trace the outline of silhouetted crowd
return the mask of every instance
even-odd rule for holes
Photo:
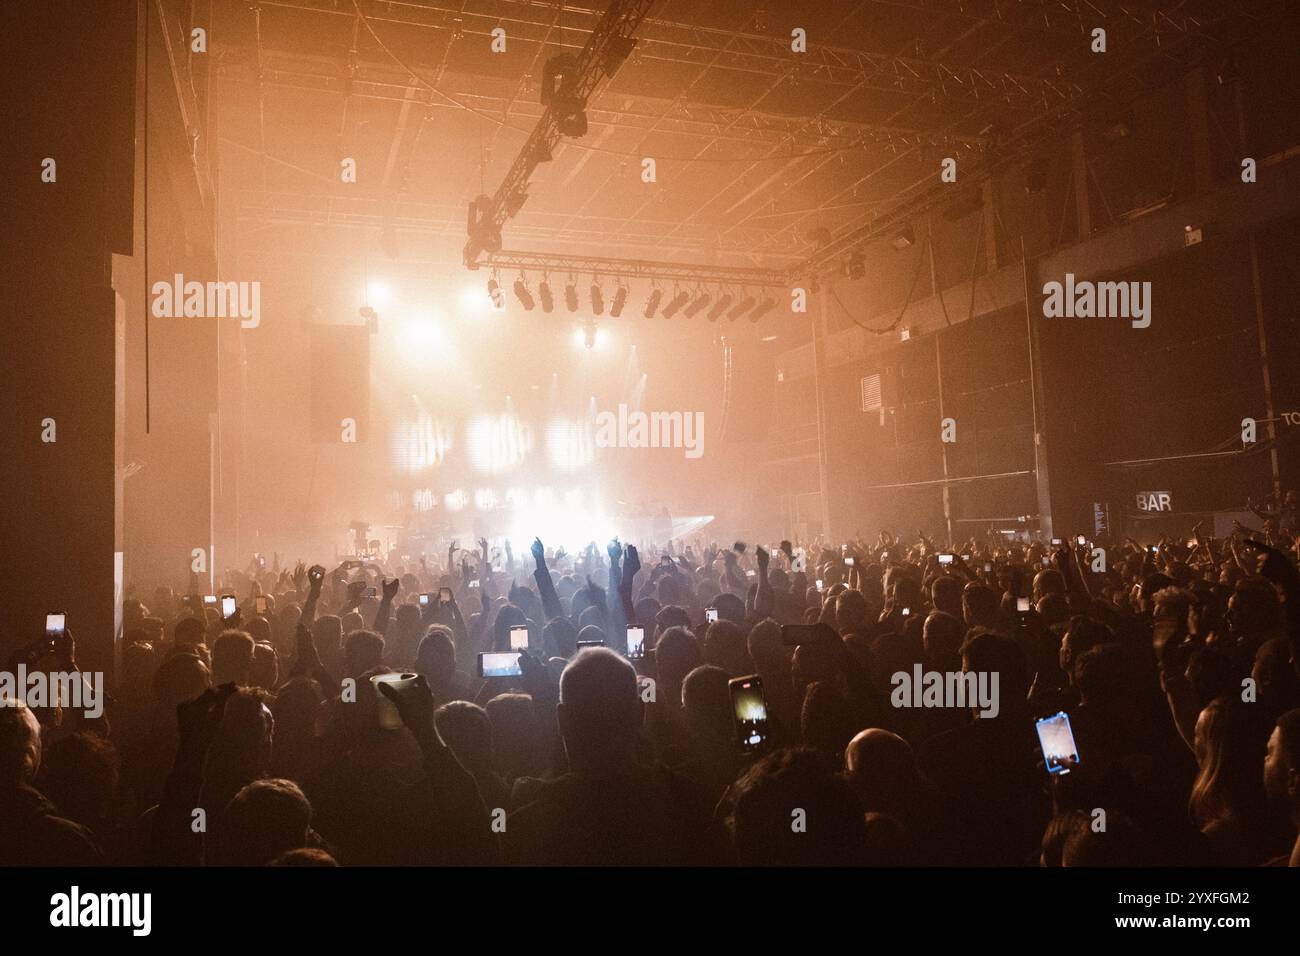
[[[435,557],[362,556],[333,570],[261,560],[224,574],[215,605],[194,580],[187,595],[165,588],[127,600],[110,700],[99,717],[65,706],[0,705],[0,865],[807,865],[1218,866],[1300,865],[1300,583],[1293,513],[1277,513],[1260,530],[1167,542],[973,540],[942,549],[927,539],[720,545],[697,537],[665,547],[591,544],[580,552],[451,547]],[[894,674],[996,674],[998,706],[898,706]],[[75,620],[65,633],[35,639],[12,656],[6,670],[76,671]],[[728,682],[752,675],[761,687],[766,719],[758,743],[740,733]],[[1067,713],[1078,757],[1056,774],[1047,767],[1035,722]],[[481,653],[509,654],[519,652],[516,677],[481,676]],[[643,628],[643,652],[628,646],[629,626]],[[236,595],[237,611],[223,615],[220,594]]]

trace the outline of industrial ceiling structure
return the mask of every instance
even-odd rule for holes
[[[1276,4],[1133,0],[639,0],[258,0],[231,4],[214,18],[214,87],[223,198],[238,241],[280,250],[323,228],[377,232],[390,255],[419,258],[464,246],[470,205],[500,191],[548,110],[541,99],[553,57],[581,57],[606,15],[623,7],[647,8],[624,26],[631,42],[585,99],[586,135],[561,137],[522,185],[526,196],[502,222],[502,247],[529,255],[601,256],[798,273],[817,270],[953,194],[936,190],[941,160],[951,156],[967,171],[1032,160],[1043,138],[1202,62],[1222,58],[1235,41],[1266,24]],[[356,160],[357,183],[341,184],[338,162]],[[1092,52],[1091,33],[1106,30],[1107,53]],[[806,32],[806,53],[791,50],[795,29]],[[654,181],[644,181],[645,160],[654,160]],[[504,36],[504,52],[493,52],[493,38]]]

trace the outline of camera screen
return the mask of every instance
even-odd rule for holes
[[[716,622],[718,619],[718,612],[716,608],[710,607],[705,609],[705,619],[706,623]]]
[[[223,596],[221,604],[223,618],[229,618],[235,614],[236,608],[236,600],[234,596]]]
[[[1071,767],[1079,765],[1079,758],[1068,717],[1063,711],[1053,716],[1037,721],[1036,727],[1046,767],[1049,773],[1068,773]]]
[[[742,745],[748,748],[758,747],[765,739],[767,716],[766,705],[761,681],[757,676],[733,679],[730,683],[732,701],[738,736]]]
[[[48,634],[61,633],[65,630],[65,614],[47,614],[46,623],[46,631]]]
[[[627,629],[627,635],[628,657],[631,659],[638,659],[644,656],[644,627],[629,625]]]
[[[529,645],[529,632],[527,626],[515,626],[510,629],[510,647],[512,651],[517,651],[526,650]]]
[[[507,677],[522,676],[522,671],[519,665],[520,654],[516,652],[484,652],[479,654],[479,664],[480,676],[487,678],[492,677]]]

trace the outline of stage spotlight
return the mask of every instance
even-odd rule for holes
[[[492,276],[488,282],[487,288],[494,310],[499,311],[504,310],[505,304],[504,295],[496,276]]]
[[[703,291],[684,309],[684,315],[688,318],[694,318],[701,311],[708,306],[711,300],[711,296],[707,291]]]
[[[670,319],[688,303],[689,299],[689,293],[682,291],[677,293],[674,297],[663,310],[661,314],[663,318]]]
[[[596,344],[597,332],[597,327],[595,321],[589,321],[583,325],[583,344],[585,348],[589,350],[594,348]]]
[[[663,294],[663,290],[657,287],[654,287],[648,299],[644,312],[645,318],[653,318],[660,304]]]
[[[535,300],[522,277],[514,281],[514,291],[520,303],[526,311],[532,311],[535,306]]]
[[[628,287],[620,284],[617,289],[611,306],[610,313],[611,317],[620,317],[625,306],[628,295]]]
[[[543,312],[550,314],[553,310],[554,302],[551,288],[548,280],[544,279],[539,286],[539,295]]]
[[[756,301],[753,296],[745,295],[743,298],[727,315],[728,320],[734,321],[754,307]]]
[[[602,315],[604,311],[603,291],[598,283],[593,283],[590,288],[591,303],[593,315]]]
[[[775,307],[776,303],[775,299],[765,295],[755,308],[748,318],[755,322],[764,315]]]
[[[716,322],[732,303],[733,297],[730,293],[726,293],[715,303],[706,316],[710,322]]]
[[[576,312],[579,304],[578,293],[576,286],[572,281],[566,285],[565,294],[566,306],[570,312]]]

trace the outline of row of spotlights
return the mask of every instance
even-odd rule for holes
[[[733,307],[734,295],[725,292],[715,302],[709,292],[701,291],[693,299],[687,291],[678,291],[660,312],[659,308],[663,299],[663,290],[655,285],[651,291],[643,313],[646,318],[652,318],[658,313],[664,318],[671,318],[681,311],[688,318],[693,318],[712,304],[707,314],[708,321],[715,322],[725,313],[730,322],[747,313],[751,321],[756,321],[775,307],[775,300],[765,294],[760,302],[751,295],[745,295]],[[538,303],[522,276],[513,283],[514,293],[525,311],[532,311]],[[555,309],[553,293],[548,281],[544,280],[539,284],[538,293],[542,311],[549,314]],[[488,282],[488,292],[494,308],[499,312],[505,307],[505,296],[498,281],[494,275]],[[625,307],[629,292],[628,287],[620,284],[617,288],[609,313],[613,317],[620,317]],[[590,288],[591,308],[594,315],[603,315],[605,307],[603,291],[599,284],[593,283]],[[565,302],[569,312],[577,312],[580,303],[577,285],[571,282],[565,285]]]

